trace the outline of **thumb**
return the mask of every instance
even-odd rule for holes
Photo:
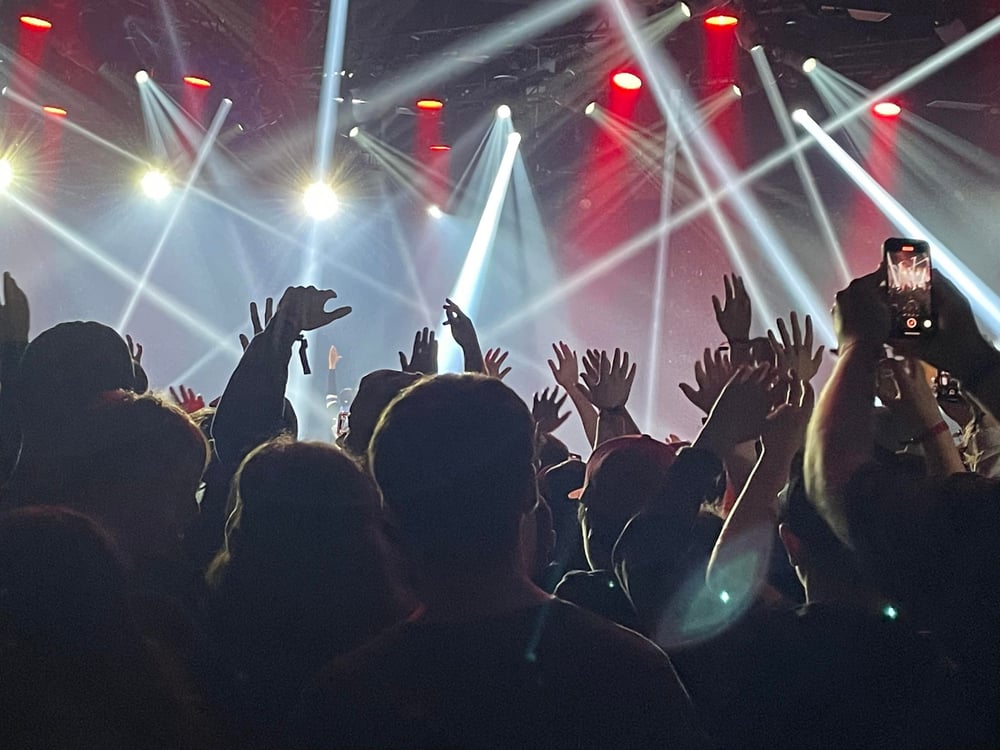
[[[407,361],[406,356],[403,351],[399,351],[398,353],[401,369],[405,370],[408,364]]]

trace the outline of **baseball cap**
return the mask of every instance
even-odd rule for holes
[[[627,519],[639,512],[645,504],[657,494],[662,485],[667,470],[673,463],[681,445],[665,443],[644,435],[631,435],[611,439],[598,446],[587,461],[583,486],[569,494],[570,498],[579,500],[590,512]]]

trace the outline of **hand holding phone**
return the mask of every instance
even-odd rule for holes
[[[937,323],[932,301],[932,281],[930,251],[929,244],[922,240],[899,238],[888,238],[883,245],[885,263],[888,301],[891,313],[891,338],[900,339],[927,337],[935,332]]]

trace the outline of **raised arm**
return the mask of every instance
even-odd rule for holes
[[[751,364],[750,331],[752,316],[752,304],[741,277],[735,274],[724,276],[725,297],[721,300],[713,294],[712,299],[716,320],[720,330],[726,338],[731,352],[731,359],[734,365]]]
[[[555,360],[548,360],[548,364],[555,380],[558,385],[562,386],[572,402],[580,418],[589,445],[593,447],[597,434],[597,411],[590,402],[580,386],[580,374],[577,353],[561,341],[552,345],[555,356]]]
[[[839,344],[839,355],[830,378],[820,396],[808,428],[804,463],[807,493],[822,511],[834,531],[842,541],[849,542],[847,524],[841,513],[839,500],[848,482],[858,469],[874,457],[873,417],[877,367],[884,355],[884,346],[890,330],[890,312],[881,285],[885,273],[881,270],[857,279],[837,295],[834,311],[834,322]]]
[[[21,442],[21,432],[17,417],[16,396],[16,382],[22,356],[27,346],[30,326],[30,311],[27,297],[9,272],[3,272],[3,302],[0,306],[0,486],[9,477],[17,461]]]
[[[449,326],[455,341],[463,351],[464,357],[464,370],[467,372],[487,374],[482,351],[474,325],[470,318],[451,299],[447,299],[444,307],[446,318],[443,324]]]
[[[327,325],[351,312],[351,307],[341,307],[329,312],[324,309],[326,304],[337,296],[333,290],[319,290],[314,287],[290,287],[284,293],[273,316],[261,333],[253,338],[229,381],[217,408],[212,427],[212,435],[219,458],[227,467],[237,465],[248,451],[262,442],[281,433],[288,371],[293,344],[301,334]]]
[[[616,349],[612,358],[604,350],[598,354],[590,351],[585,359],[585,371],[581,376],[581,389],[584,395],[598,411],[596,437],[592,447],[596,447],[607,440],[626,435],[641,434],[627,410],[626,405],[636,373],[637,367],[634,363],[630,364],[629,353]]]

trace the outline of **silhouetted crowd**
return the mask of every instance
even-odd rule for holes
[[[437,341],[431,329],[419,330],[399,369],[367,373],[330,443],[298,441],[296,415],[285,394],[290,365],[304,336],[351,313],[347,306],[328,311],[334,291],[292,286],[263,316],[251,305],[254,332],[221,397],[208,403],[188,387],[150,392],[139,346],[98,322],[65,322],[30,337],[28,295],[5,273],[0,331],[0,748],[1000,748],[1000,393],[1000,352],[981,334],[968,300],[944,276],[934,276],[935,334],[894,341],[883,268],[840,291],[832,311],[837,351],[816,347],[811,317],[775,321],[766,337],[751,338],[752,299],[736,275],[712,302],[726,346],[707,349],[682,392],[706,417],[693,440],[646,436],[627,408],[637,367],[628,354],[553,344],[552,383],[528,402],[504,384],[506,352],[482,349],[472,320],[448,299],[445,322],[464,355],[464,374],[437,374]],[[574,456],[554,434],[576,412],[592,449],[589,456]],[[810,384],[825,361],[833,370],[818,393]]]

